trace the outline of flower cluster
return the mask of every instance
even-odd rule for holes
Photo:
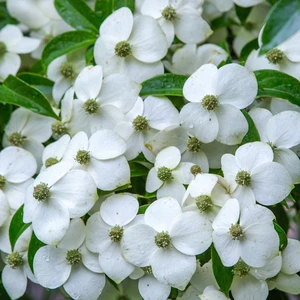
[[[264,0],[231,0],[227,1],[203,0],[155,0],[124,1],[124,6],[109,10],[102,1],[36,0],[7,0],[3,6],[14,24],[6,24],[0,31],[0,96],[0,114],[7,113],[0,121],[1,146],[0,157],[0,223],[1,281],[10,299],[19,299],[25,292],[29,281],[51,290],[62,288],[72,299],[103,300],[163,300],[270,299],[273,290],[300,295],[300,241],[290,235],[289,223],[299,206],[300,163],[299,159],[300,133],[300,72],[300,28],[272,49],[265,51],[267,22],[260,22],[272,7]],[[263,88],[262,73],[267,81],[282,75],[282,85]],[[39,60],[34,64],[23,62],[18,54],[27,54],[27,58]],[[224,18],[230,19],[229,27],[219,27],[215,24]],[[230,48],[219,42],[233,39]]]

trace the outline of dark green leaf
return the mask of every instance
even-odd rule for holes
[[[237,23],[226,15],[227,14],[223,14],[223,15],[215,19],[211,22],[211,29],[215,31],[216,30],[220,28],[226,27],[226,28],[233,25],[240,25]]]
[[[222,169],[209,169],[209,173],[219,175],[223,177],[224,175]]]
[[[54,83],[54,82],[47,78],[37,74],[33,73],[21,73],[19,74],[18,75],[18,79],[19,78],[30,85],[37,89],[44,94],[50,95],[52,94],[52,90]]]
[[[0,102],[8,103],[23,107],[41,115],[52,117],[58,120],[60,119],[54,112],[50,104],[43,94],[36,89],[29,85],[25,82],[11,75],[4,81],[3,86],[0,86]]]
[[[63,19],[74,28],[78,30],[84,30],[93,32],[98,33],[100,24],[100,21],[94,11],[82,0],[55,0],[55,6],[58,12]]]
[[[233,267],[225,267],[222,263],[220,258],[213,244],[211,247],[212,266],[214,275],[217,282],[220,288],[227,297],[229,296],[229,292],[230,288],[233,278],[233,272],[232,274]]]
[[[175,96],[169,96],[168,98],[178,110],[179,112],[181,109],[185,104],[184,98],[183,97]]]
[[[138,214],[145,214],[145,213],[147,209],[150,205],[151,204],[145,204],[147,205],[143,205],[139,207]]]
[[[244,24],[251,11],[252,7],[241,7],[235,4],[235,10],[238,17],[242,25],[243,24]]]
[[[40,60],[38,61],[32,65],[32,66],[29,71],[30,73],[34,73],[42,75],[45,75],[46,74],[45,67],[42,63],[42,61]]]
[[[267,300],[287,300],[291,299],[286,295],[287,294],[283,292],[276,289],[269,291],[269,294]]]
[[[0,103],[0,132],[3,132],[6,124],[7,124],[10,118],[10,117],[12,110],[12,106],[9,104],[4,103]]]
[[[258,83],[258,97],[273,97],[280,98],[288,100],[292,103],[300,106],[300,82],[295,78],[285,73],[280,72],[275,70],[259,70],[254,72]]]
[[[279,246],[280,251],[283,251],[286,247],[288,243],[288,241],[287,236],[285,232],[280,226],[278,223],[274,222],[274,227],[279,237],[280,243],[280,248]]]
[[[100,24],[101,23],[113,12],[114,8],[114,1],[110,0],[96,0],[95,5],[95,12],[97,16],[100,20]]]
[[[241,110],[241,111],[245,117],[248,123],[248,131],[246,135],[244,137],[241,144],[243,145],[244,144],[251,142],[260,141],[260,136],[258,131],[254,123],[254,122],[250,116],[245,110]]]
[[[34,257],[37,251],[42,247],[46,245],[37,238],[34,232],[32,232],[32,234],[28,249],[28,263],[32,272],[34,273],[33,263]]]
[[[93,45],[89,47],[86,52],[85,57],[86,61],[86,65],[94,64],[94,45]]]
[[[95,43],[96,39],[96,35],[86,31],[69,31],[71,32],[66,32],[56,37],[49,42],[46,46],[42,54],[42,62],[46,67],[56,58],[63,55],[73,51],[81,49],[89,46]]]
[[[253,50],[257,50],[259,47],[258,43],[258,39],[256,37],[255,39],[249,42],[245,45],[241,51],[240,57],[240,61],[245,61],[251,52]]]
[[[132,12],[133,13],[134,13],[135,5],[135,0],[114,0],[114,10],[116,10],[122,7],[128,7]]]
[[[11,221],[9,228],[9,237],[12,250],[14,250],[14,247],[18,239],[21,235],[31,224],[32,223],[24,223],[23,220],[23,213],[24,203],[15,213]]]
[[[281,203],[275,205],[274,206],[268,207],[273,213],[275,216],[277,224],[279,224],[282,229],[287,233],[287,232],[289,228],[289,218],[286,212],[286,211]]]
[[[19,22],[15,19],[11,17],[6,8],[6,3],[0,3],[0,30],[5,26],[8,24],[18,24]]]
[[[184,84],[188,78],[188,76],[168,73],[167,74],[159,75],[143,82],[142,84],[142,88],[140,92],[140,96],[147,96],[151,95],[158,96],[183,96],[183,91],[182,91]]]
[[[201,266],[202,266],[209,261],[210,261],[211,257],[211,247],[209,247],[206,251],[196,256],[196,257],[199,261]]]
[[[120,192],[128,189],[132,187],[131,184],[127,184],[122,186],[121,186],[111,191],[105,191],[98,189],[97,188],[97,193],[99,197],[102,196],[109,194],[113,192]]]
[[[141,164],[133,162],[129,162],[130,169],[131,173],[131,177],[135,177],[146,176],[148,174],[149,170],[148,168]]]
[[[178,289],[172,287],[171,290],[170,295],[171,296],[167,297],[173,300],[176,300],[178,296]]]
[[[300,13],[298,0],[282,0],[273,6],[267,17],[266,23],[263,30],[262,37],[262,46],[259,54],[263,54],[274,48],[286,40],[298,30],[300,29]]]

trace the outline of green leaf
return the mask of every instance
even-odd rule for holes
[[[0,102],[8,103],[23,107],[41,115],[52,117],[58,120],[60,119],[54,112],[50,104],[43,94],[36,89],[29,85],[25,82],[11,75],[4,81],[3,86],[0,86]]]
[[[241,24],[245,24],[245,22],[251,11],[252,7],[241,7],[235,4],[235,10],[238,17],[241,23]]]
[[[6,124],[7,124],[10,118],[10,116],[12,112],[12,106],[10,104],[4,103],[0,103],[0,132],[3,132]]]
[[[274,213],[276,219],[276,223],[279,224],[282,229],[287,233],[289,228],[289,218],[284,208],[282,203],[279,203],[277,204],[268,208]]]
[[[35,63],[33,63],[33,64],[29,71],[30,73],[34,73],[42,75],[46,75],[46,73],[45,66],[43,65],[41,60],[40,60]]]
[[[213,20],[212,19],[211,25],[211,29],[214,31],[220,28],[226,27],[227,28],[233,25],[240,25],[237,23],[226,15],[227,14],[223,14],[223,15]]]
[[[145,213],[147,209],[150,205],[151,204],[145,204],[147,205],[143,205],[139,207],[138,214],[145,214]]]
[[[37,89],[42,93],[45,94],[50,95],[52,94],[52,90],[54,83],[54,82],[49,79],[38,74],[32,73],[24,73],[26,72],[18,74],[18,78],[19,78],[30,85]]]
[[[6,3],[4,2],[5,3],[0,3],[0,30],[5,26],[8,24],[17,24],[19,23],[16,19],[12,18],[8,12],[6,7]]]
[[[149,169],[143,165],[135,162],[129,162],[130,169],[131,173],[131,176],[129,177],[136,177],[145,176],[149,173]]]
[[[18,239],[21,235],[31,224],[32,223],[24,223],[23,220],[23,212],[24,204],[20,206],[20,207],[14,214],[9,227],[9,237],[12,250],[14,250],[14,247]]]
[[[229,292],[230,288],[233,278],[233,272],[232,274],[233,267],[225,267],[222,263],[220,258],[213,244],[211,247],[212,266],[214,275],[217,282],[220,288],[227,297],[229,297]]]
[[[288,243],[288,241],[287,236],[285,232],[279,224],[274,221],[274,227],[279,237],[280,243],[280,248],[279,246],[280,251],[283,251],[286,247]]]
[[[89,47],[86,52],[85,57],[86,61],[86,65],[90,65],[90,64],[94,65],[95,64],[94,61],[94,45],[93,45]]]
[[[40,241],[36,236],[34,232],[32,232],[31,241],[30,239],[28,250],[28,263],[32,272],[34,273],[33,263],[34,257],[37,251],[42,247],[46,245],[46,244]]]
[[[66,32],[52,39],[46,46],[42,54],[42,63],[46,68],[54,59],[63,55],[83,48],[88,47],[94,44],[96,40],[96,35],[86,31],[69,31],[71,32]]]
[[[259,47],[258,43],[258,39],[256,38],[249,42],[242,48],[240,56],[240,61],[245,61],[249,55],[252,51],[253,50],[257,50]]]
[[[142,83],[142,88],[140,92],[140,96],[147,96],[151,95],[156,96],[183,96],[183,91],[182,91],[184,84],[188,78],[188,76],[168,73],[167,74],[159,75],[150,79],[147,80]]]
[[[96,0],[95,5],[95,12],[101,23],[113,12],[114,8],[114,1],[110,0]]]
[[[275,70],[259,70],[254,72],[258,83],[258,97],[273,97],[280,98],[288,100],[292,103],[300,106],[300,81],[293,77],[285,73],[280,72]]]
[[[70,25],[78,30],[82,30],[91,31],[97,33],[99,32],[100,21],[97,16],[95,12],[82,0],[55,0],[54,4],[58,12],[63,19]]]
[[[266,22],[262,34],[262,46],[259,54],[264,54],[270,50],[274,48],[286,40],[291,36],[298,30],[300,29],[300,13],[298,0],[282,0],[273,6],[267,17]]]
[[[134,13],[135,7],[135,0],[114,0],[114,10],[116,10],[122,7],[128,7],[132,12],[133,13]]]
[[[201,266],[202,266],[206,263],[210,261],[211,257],[211,247],[209,247],[206,251],[196,256],[196,257],[199,261]]]
[[[246,135],[244,137],[241,144],[243,145],[244,144],[251,142],[260,141],[260,136],[258,131],[254,123],[254,122],[250,116],[245,110],[241,110],[241,111],[245,117],[248,123],[248,131]]]

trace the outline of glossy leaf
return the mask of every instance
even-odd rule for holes
[[[149,170],[148,168],[141,164],[133,162],[129,162],[129,163],[131,174],[130,178],[131,177],[135,177],[146,176],[148,174]]]
[[[23,220],[23,213],[24,203],[15,213],[13,217],[12,218],[9,228],[9,238],[12,249],[13,252],[14,248],[14,247],[18,239],[21,235],[31,224],[32,223],[24,223]]]
[[[222,263],[220,258],[213,244],[211,247],[212,266],[214,275],[217,282],[221,290],[228,298],[230,288],[233,278],[233,272],[232,274],[233,267],[225,267]]]
[[[288,100],[292,103],[300,106],[300,82],[295,78],[285,73],[280,72],[275,70],[259,70],[254,72],[258,83],[258,97],[273,97],[280,98]]]
[[[188,78],[188,76],[168,73],[167,74],[159,75],[150,79],[147,80],[142,83],[142,88],[140,92],[140,96],[147,96],[151,95],[156,96],[183,96],[183,88],[184,84]]]
[[[10,104],[4,103],[0,103],[0,132],[3,132],[6,124],[7,124],[10,118],[10,116],[12,112],[12,106]]]
[[[114,1],[110,0],[96,0],[95,5],[95,12],[101,23],[113,12],[114,8]]]
[[[259,54],[264,54],[270,50],[274,48],[286,40],[298,30],[300,29],[300,15],[299,4],[298,0],[282,0],[273,6],[267,17],[266,23],[262,33],[262,46]]]
[[[61,17],[70,25],[74,28],[78,30],[84,30],[91,31],[97,33],[99,32],[100,21],[94,11],[87,5],[85,1],[81,0],[55,0],[54,3],[57,10]]]
[[[32,73],[24,73],[26,72],[18,74],[18,78],[19,78],[30,85],[37,89],[44,94],[52,94],[52,90],[54,83],[54,82],[49,79],[38,74]]]
[[[37,251],[42,247],[46,245],[37,238],[34,232],[32,232],[32,234],[28,249],[28,263],[31,270],[34,274],[33,263],[34,257]]]
[[[56,58],[73,51],[88,47],[94,44],[96,40],[96,35],[86,31],[69,31],[71,32],[66,32],[56,37],[49,42],[46,46],[42,54],[42,62],[46,67]]]
[[[113,1],[114,3],[114,10],[116,10],[122,7],[128,7],[134,14],[135,4],[135,0],[115,0]]]
[[[246,135],[244,137],[241,144],[243,145],[244,144],[251,142],[260,141],[260,136],[258,131],[256,127],[254,122],[248,113],[244,110],[242,110],[242,112],[246,119],[248,123],[248,131]]]
[[[286,247],[288,243],[287,235],[286,234],[282,227],[280,227],[280,225],[278,223],[274,222],[274,227],[279,237],[280,241],[280,248],[279,246],[280,251],[283,251]]]
[[[39,91],[25,82],[20,79],[10,75],[4,82],[2,86],[0,86],[0,102],[8,103],[23,107],[41,115],[52,117],[58,120],[60,119],[54,112],[50,104],[43,94]]]
[[[289,221],[290,223],[289,217],[286,212],[286,209],[284,208],[282,203],[278,203],[277,205],[271,206],[269,207],[270,209],[273,213],[275,215],[276,223],[287,233],[289,229]]]
[[[143,205],[139,207],[138,214],[145,214],[146,211],[150,205],[151,204],[145,204],[147,205]]]
[[[245,61],[249,55],[252,51],[253,50],[257,50],[259,47],[257,38],[256,38],[249,42],[242,48],[240,56],[240,61]]]

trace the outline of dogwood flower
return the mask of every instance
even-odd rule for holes
[[[211,245],[211,222],[207,220],[195,212],[182,212],[181,208],[176,199],[169,197],[164,197],[153,202],[148,208],[145,213],[145,224],[138,224],[131,226],[124,231],[123,237],[121,242],[122,254],[127,261],[139,267],[146,267],[151,266],[154,277],[159,281],[182,290],[185,288],[194,273],[196,269],[196,264],[195,255],[203,252]]]
[[[238,200],[233,198],[228,200],[221,209],[215,219],[212,225],[213,229],[213,242],[224,266],[232,266],[236,264],[240,258],[248,265],[254,267],[263,267],[269,259],[275,257],[278,252],[279,246],[279,238],[274,228],[273,221],[275,217],[272,212],[268,209],[259,205],[253,205],[245,208],[241,208]]]
[[[225,144],[232,145],[240,143],[242,139],[248,130],[248,124],[240,109],[244,108],[252,103],[257,93],[257,83],[253,73],[247,71],[247,69],[237,64],[229,64],[222,67],[218,70],[216,66],[212,64],[205,64],[196,71],[185,83],[183,89],[184,98],[192,102],[185,105],[180,112],[180,121],[188,133],[205,143],[209,143],[215,140]]]
[[[274,154],[270,146],[261,142],[255,142],[253,143],[248,143],[238,148],[235,154],[235,156],[230,154],[223,154],[221,162],[225,180],[229,183],[231,195],[237,198],[242,206],[247,206],[255,203],[255,200],[260,203],[266,205],[270,205],[278,203],[287,197],[293,187],[292,179],[286,169],[280,164],[273,161]]]
[[[0,30],[0,82],[7,78],[9,74],[15,75],[18,71],[21,65],[21,60],[18,54],[30,53],[38,47],[40,43],[40,40],[28,37],[24,37],[22,31],[15,25],[11,25],[9,24]]]
[[[160,60],[166,55],[168,46],[165,35],[156,20],[148,16],[138,16],[134,19],[131,11],[126,7],[122,7],[111,14],[100,26],[100,36],[97,40],[95,45],[94,54],[95,60],[97,64],[102,66],[105,76],[115,73],[123,73],[127,75],[136,82],[140,83],[150,78],[163,73],[163,65]]]
[[[179,149],[175,147],[171,146],[161,151],[156,157],[154,167],[149,171],[146,182],[146,191],[151,193],[157,190],[157,197],[160,198],[166,196],[170,196],[177,199],[180,203],[182,197],[185,192],[184,184],[189,184],[192,179],[192,174],[190,170],[193,165],[192,163],[187,163],[180,162],[181,156]]]

